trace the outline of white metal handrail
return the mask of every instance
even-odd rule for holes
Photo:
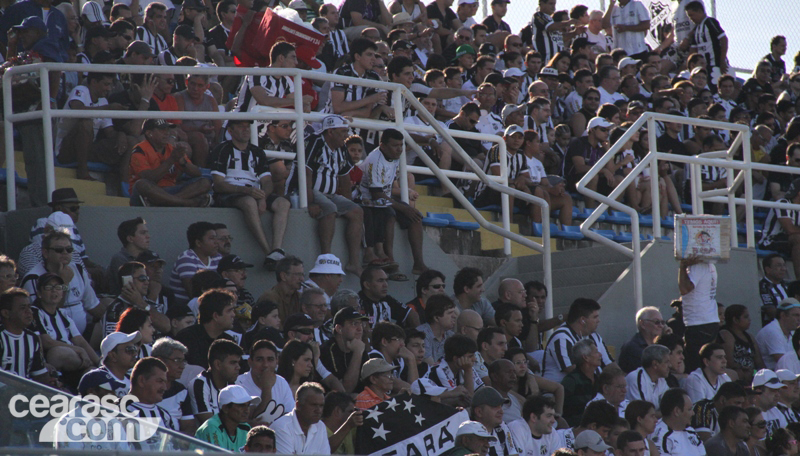
[[[408,201],[407,171],[436,176],[452,193],[482,227],[504,237],[504,253],[511,254],[511,239],[543,254],[545,285],[551,290],[549,227],[549,207],[544,200],[508,187],[506,149],[504,140],[499,136],[443,129],[436,119],[421,105],[407,88],[399,84],[296,69],[219,67],[215,68],[151,66],[40,63],[9,68],[3,75],[3,102],[7,176],[14,176],[15,164],[12,123],[42,118],[44,134],[46,183],[48,196],[55,187],[52,118],[94,118],[105,117],[123,119],[165,118],[187,120],[206,120],[210,118],[227,120],[240,119],[265,121],[284,119],[294,120],[299,129],[307,121],[319,121],[326,115],[318,112],[303,113],[302,90],[294,91],[292,110],[255,111],[244,113],[223,112],[219,113],[193,112],[83,110],[51,109],[49,102],[49,72],[54,71],[65,71],[145,74],[230,75],[241,76],[254,75],[291,76],[296,88],[302,87],[302,79],[336,82],[390,91],[396,118],[391,122],[357,118],[352,121],[353,127],[379,130],[394,127],[404,133],[407,145],[413,147],[427,167],[406,166],[405,149],[400,162],[400,184],[404,201]],[[501,192],[502,228],[486,221],[479,212],[452,184],[448,178],[483,180],[489,188]],[[439,134],[470,167],[474,173],[440,170],[410,138],[408,131]],[[509,194],[543,208],[543,241],[541,245],[512,232],[510,228],[511,209],[509,205]],[[12,77],[19,73],[39,73],[42,110],[20,113],[12,113]],[[474,163],[454,140],[453,136],[497,143],[500,150],[500,176],[488,176]],[[417,109],[417,114],[432,126],[406,125],[403,121],[403,98]],[[307,207],[306,175],[301,171],[298,175],[298,188],[300,207]],[[8,210],[16,210],[16,190],[13,178],[6,179]],[[296,157],[299,170],[306,167],[305,141],[296,141]],[[552,301],[549,292],[546,307],[546,316],[552,317]],[[287,153],[276,153],[282,157],[286,157]]]

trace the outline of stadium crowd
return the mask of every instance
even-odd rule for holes
[[[198,221],[186,229],[188,245],[165,278],[164,259],[151,250],[147,221],[139,217],[119,224],[120,251],[107,262],[89,258],[77,226],[81,201],[69,187],[44,195],[42,127],[40,121],[18,122],[33,205],[49,204],[54,211],[31,228],[31,242],[16,259],[0,256],[0,350],[3,370],[82,395],[138,397],[127,411],[160,420],[162,425],[232,451],[353,455],[355,429],[364,423],[363,411],[406,392],[469,411],[450,453],[456,455],[796,455],[800,433],[800,282],[787,283],[786,257],[800,274],[800,219],[795,211],[770,209],[759,246],[778,252],[763,258],[761,329],[753,332],[747,307],[716,303],[717,269],[693,258],[680,263],[675,314],[667,321],[656,307],[644,307],[631,320],[631,336],[614,357],[602,337],[599,303],[578,298],[563,316],[540,318],[548,290],[539,282],[501,281],[495,303],[483,298],[483,273],[464,267],[451,280],[424,265],[420,212],[414,208],[413,175],[406,205],[397,180],[405,136],[396,129],[351,129],[352,118],[395,120],[387,92],[357,85],[306,80],[299,89],[288,76],[183,76],[177,68],[175,75],[50,72],[51,109],[217,112],[292,107],[294,90],[302,90],[304,110],[327,114],[321,122],[301,126],[284,119],[259,125],[259,144],[250,143],[251,121],[220,121],[215,114],[196,120],[59,119],[54,150],[60,164],[74,164],[80,179],[91,179],[90,162],[111,166],[127,186],[132,206],[238,207],[278,284],[252,294],[246,286],[249,265],[233,252],[232,239],[225,224]],[[214,67],[241,65],[298,68],[405,85],[428,112],[403,106],[404,122],[504,137],[510,186],[548,200],[563,225],[571,225],[574,186],[645,111],[748,125],[753,161],[800,168],[800,122],[795,117],[800,85],[800,65],[787,75],[785,37],[776,36],[746,82],[729,73],[727,35],[699,0],[682,0],[673,23],[659,29],[659,47],[647,47],[651,16],[638,0],[610,0],[607,11],[590,11],[585,5],[557,12],[555,0],[542,0],[529,25],[515,34],[503,19],[513,7],[508,0],[491,0],[491,15],[477,23],[477,0],[436,0],[426,6],[418,0],[345,0],[340,7],[311,0],[194,0],[113,4],[22,0],[2,10],[0,36],[7,67],[40,61]],[[640,129],[588,187],[610,193],[649,151],[649,135],[655,135],[659,150],[684,155],[726,149],[736,137],[728,130],[657,121],[655,131]],[[268,61],[250,61],[243,43],[247,27],[267,9],[312,27],[327,39],[316,51],[280,40],[270,48]],[[664,162],[655,177],[643,172],[624,194],[625,201],[643,214],[653,212],[650,179],[658,179],[660,216],[682,212],[681,203],[691,201],[687,170]],[[499,148],[488,141],[456,138],[461,154],[439,135],[410,135],[440,169],[465,170],[471,160],[491,175],[501,173]],[[310,216],[317,219],[321,252],[306,276],[302,260],[282,250],[291,201],[299,184],[298,173],[306,173]],[[395,220],[408,232],[417,296],[406,304],[391,297],[390,281],[406,281],[392,255]],[[754,197],[800,204],[800,183],[791,174],[754,172]],[[15,81],[15,111],[40,108],[35,81]],[[479,208],[499,203],[499,194],[485,185],[459,184]],[[330,252],[336,216],[346,218],[347,257],[344,262]],[[294,152],[297,140],[304,141],[308,158],[305,171],[293,160],[270,159],[265,151]],[[726,169],[702,166],[703,190],[726,187]],[[360,290],[339,289],[346,273],[359,277]],[[542,220],[540,209],[515,201],[534,223]],[[273,212],[270,240],[260,222],[265,211]],[[145,443],[109,445],[106,449],[152,448]],[[408,164],[423,164],[421,157],[407,152]],[[722,214],[723,207],[708,205],[706,213]]]

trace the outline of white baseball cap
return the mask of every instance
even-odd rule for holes
[[[340,259],[332,254],[322,254],[318,256],[314,266],[308,274],[329,274],[346,275],[342,268]]]
[[[636,65],[639,61],[629,57],[624,57],[619,61],[618,65],[618,69],[622,69],[630,65]]]
[[[502,110],[501,115],[502,120],[504,124],[508,116],[525,108],[527,106],[524,104],[517,105],[511,104],[506,104]]]
[[[322,131],[329,129],[338,128],[349,128],[350,123],[345,117],[338,115],[329,115],[324,117],[322,121]]]
[[[796,381],[800,376],[791,371],[787,369],[780,369],[775,371],[776,377],[782,382],[787,382]]]
[[[776,374],[772,370],[766,369],[760,369],[755,375],[752,382],[752,388],[764,386],[773,389],[780,389],[786,386],[779,380]]]
[[[594,128],[598,127],[602,127],[607,128],[612,127],[614,124],[602,117],[593,117],[589,122],[587,126],[586,131],[588,132]]]
[[[458,5],[469,4],[476,4],[477,2],[477,0],[458,0]]]
[[[81,15],[85,15],[88,21],[93,23],[100,22],[105,25],[109,24],[108,20],[103,13],[102,8],[99,4],[93,1],[87,1],[83,6],[81,10]]]
[[[479,422],[475,421],[465,421],[459,425],[458,431],[456,436],[467,435],[476,435],[474,436],[489,438],[490,441],[494,441],[498,439],[489,432],[483,424]]]
[[[224,388],[219,392],[218,399],[218,403],[219,407],[232,403],[241,404],[249,403],[254,406],[258,405],[262,399],[258,396],[252,396],[248,394],[244,387],[237,385],[231,385]]]
[[[115,348],[119,345],[131,342],[137,343],[141,341],[142,337],[141,332],[137,331],[130,334],[128,334],[121,332],[113,332],[104,338],[101,343],[101,355],[103,359]]]
[[[585,430],[576,437],[574,444],[575,450],[588,448],[596,452],[604,452],[613,448],[605,443],[602,437],[597,432],[590,430]]]
[[[518,68],[514,67],[506,69],[503,73],[504,78],[514,77],[520,77],[524,76],[524,73]]]
[[[510,125],[510,126],[506,128],[504,132],[504,136],[509,137],[515,134],[523,134],[524,136],[524,132],[523,128],[518,125]]]

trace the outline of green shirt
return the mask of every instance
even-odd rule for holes
[[[240,423],[237,427],[235,438],[231,437],[221,422],[220,415],[216,414],[200,426],[195,435],[197,439],[205,441],[229,451],[238,452],[243,448],[246,442],[247,435],[250,429],[250,425],[246,423]]]

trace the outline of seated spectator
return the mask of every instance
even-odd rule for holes
[[[247,354],[255,342],[264,339],[268,340],[279,347],[283,347],[285,342],[281,333],[282,327],[277,305],[270,301],[259,301],[253,308],[251,314],[251,321],[253,326],[243,335],[242,342],[243,348]]]
[[[695,430],[690,426],[692,414],[692,402],[688,395],[682,390],[678,388],[673,388],[665,392],[659,403],[663,419],[657,424],[653,437],[656,447],[661,455],[669,456],[702,455],[705,451],[702,441]]]
[[[764,272],[764,276],[759,282],[759,291],[762,302],[761,311],[762,327],[770,323],[775,317],[776,307],[784,298],[788,297],[785,279],[787,274],[786,263],[783,257],[780,254],[774,253],[766,256],[762,261],[762,267]]]
[[[241,348],[233,342],[224,340],[214,340],[207,352],[209,367],[190,381],[188,386],[189,394],[195,419],[202,430],[202,424],[220,411],[221,405],[218,400],[221,392],[224,388],[235,383],[239,374],[241,358],[243,354]],[[249,410],[245,415],[245,419],[249,419]]]
[[[336,293],[343,280],[346,275],[342,268],[340,259],[332,254],[323,254],[318,256],[313,268],[309,272],[309,279],[302,284],[307,289],[315,288],[322,290],[325,298],[328,309],[330,310],[331,297]]]
[[[152,349],[152,344],[154,340],[154,329],[148,312],[141,309],[131,307],[127,309],[122,313],[116,326],[116,331],[126,334],[131,334],[138,331],[142,337],[140,347],[139,358],[150,357]]]
[[[776,407],[782,416],[780,426],[785,427],[791,423],[795,423],[799,421],[796,413],[792,407],[795,402],[800,398],[800,392],[798,389],[798,379],[800,379],[800,375],[784,369],[780,369],[775,372],[777,377],[785,387],[777,390],[777,402]]]
[[[454,331],[456,324],[456,318],[455,305],[451,299],[443,294],[432,296],[428,301],[425,311],[427,323],[421,325],[416,329],[426,334],[425,344],[426,350],[425,356],[426,360],[429,364],[437,364],[445,354],[444,346],[449,338],[454,335]]]
[[[373,350],[368,353],[368,358],[373,359],[378,358],[383,359],[397,369],[391,372],[394,378],[395,389],[398,390],[405,388],[410,390],[410,384],[417,380],[419,376],[417,368],[417,362],[413,353],[405,346],[406,333],[400,326],[387,322],[380,322],[373,329],[370,337]]]
[[[590,401],[605,401],[614,406],[621,418],[624,418],[626,409],[630,401],[625,399],[627,392],[627,385],[625,372],[618,368],[612,367],[608,367],[596,378],[597,390],[597,395]]]
[[[246,226],[261,248],[265,258],[265,267],[274,268],[278,260],[285,255],[282,250],[283,238],[288,221],[288,213],[291,206],[289,201],[275,192],[270,175],[269,161],[263,150],[250,143],[250,121],[228,121],[227,131],[231,136],[231,140],[222,142],[214,148],[211,154],[211,165],[216,204],[220,207],[236,207],[243,212]],[[261,222],[261,216],[268,210],[273,211],[272,224],[273,240],[272,247],[267,240]]]
[[[524,139],[520,152],[524,157],[529,173],[530,181],[528,189],[530,193],[547,201],[550,206],[551,210],[559,210],[559,220],[562,226],[572,226],[572,210],[573,204],[572,197],[567,193],[563,178],[556,176],[548,176],[544,164],[547,159],[546,155],[541,146],[541,140],[538,133],[533,130],[525,130]],[[559,171],[563,168],[563,156],[559,155],[554,161]],[[541,209],[536,206],[535,220],[541,222]]]
[[[121,398],[129,393],[131,385],[128,373],[134,366],[137,361],[140,350],[139,346],[142,340],[142,336],[138,331],[131,334],[126,334],[119,332],[114,332],[105,337],[101,343],[101,365],[98,369],[108,372],[115,381],[112,385],[114,392],[118,398]],[[91,374],[88,373],[83,376]]]
[[[88,119],[61,117],[58,123],[55,152],[60,163],[77,163],[77,178],[87,180],[95,180],[89,175],[88,162],[101,162],[109,165],[116,166],[126,163],[123,167],[127,169],[128,151],[119,147],[117,134],[113,129],[111,119],[105,118]],[[71,110],[121,110],[125,107],[118,103],[109,103],[106,98],[111,90],[113,75],[104,73],[89,73],[85,85],[76,86],[71,92],[64,109]],[[124,181],[128,176],[120,174]],[[121,141],[122,146],[127,143]]]
[[[666,379],[668,387],[679,387],[680,382],[684,380],[689,375],[685,373],[684,352],[684,343],[682,338],[674,334],[663,334],[655,339],[655,344],[666,346],[670,351],[669,358],[669,374]]]
[[[315,367],[318,363],[317,356],[311,343],[314,340],[304,341],[295,338],[289,340],[281,352],[277,370],[278,375],[286,379],[286,380],[293,395],[301,385],[314,380],[317,376],[315,372]],[[301,331],[306,328],[295,328],[293,332]],[[287,324],[292,323],[291,319],[287,320]]]
[[[167,311],[166,315],[170,322],[170,329],[166,335],[173,337],[184,328],[194,325],[196,321],[195,313],[187,305],[181,304],[173,304]]]
[[[756,340],[759,350],[762,355],[765,366],[769,369],[774,369],[777,363],[783,355],[792,351],[791,340],[792,333],[800,324],[800,302],[794,298],[786,298],[778,305],[777,310],[776,319],[763,328],[757,333]]]
[[[363,332],[362,322],[367,320],[367,317],[362,315],[352,308],[346,307],[338,311],[334,318],[334,336],[320,347],[320,359],[323,366],[342,382],[345,391],[353,393],[357,385],[362,365],[366,362],[368,358],[362,338]]]
[[[570,353],[572,348],[577,341],[588,336],[592,338],[601,354],[601,369],[613,362],[610,358],[602,338],[595,332],[600,322],[600,305],[594,300],[578,298],[571,305],[565,322],[555,330],[548,341],[545,351],[542,369],[543,376],[550,380],[560,382],[565,375],[572,371],[575,367],[570,361]]]
[[[27,291],[16,287],[12,287],[0,293],[0,316],[3,322],[0,326],[0,353],[2,353],[2,369],[15,375],[37,381],[44,384],[51,384],[50,375],[46,366],[40,338],[29,328],[34,321],[30,298]]]
[[[157,404],[168,412],[172,420],[171,428],[190,435],[194,434],[197,427],[194,417],[188,390],[179,380],[186,366],[186,354],[188,350],[184,345],[169,337],[162,337],[153,344],[151,355],[156,358],[161,360],[167,368],[166,390],[163,394],[162,400]]]
[[[600,367],[601,357],[597,347],[591,339],[583,339],[573,346],[570,354],[572,362],[576,367],[560,381],[565,391],[564,412],[564,418],[570,426],[576,426],[580,421],[584,409],[594,396],[596,391],[597,375],[596,370]]]
[[[475,369],[482,381],[491,387],[491,380],[489,377],[488,366],[498,359],[502,359],[508,349],[507,338],[504,329],[494,326],[490,326],[482,329],[475,340],[479,350],[475,354],[476,358]]]
[[[725,350],[727,361],[726,368],[735,371],[739,380],[749,383],[752,379],[752,375],[755,370],[764,368],[764,363],[757,345],[748,331],[751,321],[748,309],[744,305],[734,304],[725,308],[724,323],[719,333],[719,341]]]
[[[760,411],[765,422],[766,434],[768,436],[775,432],[785,422],[786,418],[777,407],[779,399],[778,390],[788,387],[780,381],[775,373],[768,369],[762,369],[755,374],[753,379],[752,388],[755,393],[754,404]]]
[[[258,340],[251,349],[248,360],[249,371],[238,376],[236,384],[244,387],[249,395],[260,397],[260,403],[251,409],[249,415],[250,419],[269,425],[285,413],[292,410],[294,406],[293,393],[286,379],[276,373],[276,369],[278,365],[278,351],[275,345],[267,340]]]
[[[501,358],[489,364],[488,369],[492,387],[506,400],[503,405],[503,421],[508,424],[522,417],[522,405],[526,398],[516,393],[517,379],[514,366],[512,362],[506,359]]]
[[[553,396],[556,411],[559,416],[563,414],[564,392],[563,385],[546,379],[536,374],[531,373],[534,366],[529,366],[529,359],[525,351],[521,348],[513,348],[506,351],[505,357],[514,363],[517,379],[517,393],[524,397],[528,397],[539,394],[549,394]]]
[[[637,333],[633,337],[623,344],[620,351],[619,362],[620,367],[627,373],[641,366],[641,352],[649,345],[653,344],[656,338],[663,333],[666,326],[665,322],[661,315],[660,311],[655,307],[645,307],[637,311],[636,318]]]
[[[655,444],[650,435],[654,432],[656,425],[659,420],[654,404],[641,400],[634,400],[629,403],[625,413],[625,418],[631,426],[631,430],[637,432],[641,435],[646,436],[645,440],[646,454],[654,454],[653,448]]]
[[[637,400],[644,400],[654,404],[659,404],[662,396],[669,389],[665,378],[669,375],[670,369],[670,359],[669,361],[670,350],[665,346],[654,344],[645,348],[642,353],[642,366],[626,375],[627,389],[627,394],[626,398],[630,401]]]
[[[261,453],[274,454],[276,451],[276,441],[275,432],[266,426],[262,425],[252,427],[248,432],[245,445],[241,450],[245,453]],[[224,1],[219,3],[221,4],[225,3]]]
[[[437,386],[445,388],[446,391],[438,396],[444,404],[461,404],[468,403],[468,398],[474,398],[473,394],[484,386],[482,381],[474,371],[474,354],[477,350],[476,343],[464,335],[452,335],[445,340],[444,356],[439,363],[432,366],[426,376],[426,380],[428,380]]]
[[[393,391],[394,387],[393,376],[392,372],[398,368],[379,358],[373,358],[364,363],[361,369],[361,374],[360,378],[364,385],[364,389],[356,398],[356,407],[360,409],[369,409],[382,402],[390,399],[389,393]]]
[[[798,447],[796,434],[787,429],[782,428],[777,430],[766,442],[766,450],[771,454],[777,455],[784,454],[790,455],[797,452]]]
[[[626,430],[620,434],[617,438],[615,447],[618,452],[614,454],[620,454],[621,456],[625,456],[643,454],[650,454],[646,443],[646,439],[638,432],[630,430]]]
[[[574,190],[577,183],[602,156],[605,152],[604,143],[608,138],[609,128],[614,125],[601,117],[594,117],[588,123],[586,136],[575,137],[571,142],[565,158],[564,173],[569,190]],[[610,169],[604,168],[599,174],[589,181],[587,188],[602,194],[608,194],[619,182]],[[587,207],[594,208],[598,204],[594,199],[586,198]]]
[[[361,289],[358,294],[360,308],[369,318],[369,323],[372,328],[380,321],[388,321],[409,328],[414,328],[418,326],[419,318],[415,311],[402,304],[389,294],[387,274],[378,266],[367,266],[360,275],[360,281]]]
[[[522,407],[522,418],[508,423],[508,427],[514,440],[518,446],[532,452],[533,455],[552,454],[558,447],[559,441],[558,434],[555,430],[556,420],[555,404],[551,398],[539,395],[530,395]]]
[[[55,231],[42,238],[42,261],[32,268],[20,282],[22,288],[26,290],[35,301],[38,288],[37,282],[39,277],[48,272],[56,274],[64,278],[67,283],[69,290],[61,307],[66,315],[73,319],[81,335],[86,332],[90,316],[97,319],[102,318],[106,306],[100,303],[91,284],[91,280],[85,267],[72,262],[73,242],[68,231]]]
[[[587,431],[593,431],[601,437],[607,437],[616,420],[617,416],[612,406],[606,403],[596,401],[588,404],[579,425],[571,428],[558,429],[557,431],[559,438],[559,448],[567,448],[575,451],[575,446],[576,437]]]
[[[522,348],[522,343],[519,338],[523,329],[523,322],[522,311],[518,308],[510,304],[502,304],[496,307],[496,312],[495,316],[499,328],[503,330],[507,341],[510,348]]]
[[[783,369],[791,371],[791,372],[800,373],[800,360],[798,357],[798,351],[800,351],[800,331],[794,331],[791,338],[793,351],[788,352],[781,357],[776,366],[777,369]]]
[[[325,425],[321,420],[325,399],[324,390],[320,384],[310,382],[302,384],[296,393],[295,409],[272,423],[272,428],[275,432],[277,444],[277,454],[313,454],[326,455],[331,454],[331,448],[328,439]]]
[[[574,442],[574,448],[578,456],[594,456],[600,454],[606,454],[606,452],[613,450],[613,447],[606,444],[602,436],[597,432],[590,430],[586,430],[577,435]]]
[[[179,255],[173,267],[170,277],[169,285],[175,294],[178,303],[187,303],[192,293],[192,285],[191,278],[200,269],[216,270],[221,257],[218,253],[218,244],[212,223],[200,221],[189,225],[186,232],[189,248]]]
[[[238,385],[228,385],[220,391],[217,399],[219,406],[218,412],[201,425],[195,434],[195,438],[212,444],[229,451],[238,451],[245,446],[251,426],[247,423],[251,407],[259,404],[260,400],[259,396],[252,396],[242,387]]]
[[[156,303],[148,298],[149,277],[146,273],[145,265],[138,262],[132,261],[124,264],[119,268],[116,274],[116,281],[123,284],[121,292],[108,306],[102,320],[103,332],[104,336],[114,332],[123,312],[130,308],[136,308],[147,311],[159,331],[166,332],[169,328],[169,322],[167,317],[158,311]]]
[[[331,338],[331,330],[324,325],[327,313],[327,306],[325,302],[324,292],[320,289],[311,289],[305,291],[301,296],[300,303],[301,311],[312,320],[314,340],[317,344],[322,344]]]
[[[42,240],[46,235],[56,231],[63,231],[68,232],[73,242],[73,247],[80,236],[76,235],[77,229],[71,217],[65,213],[60,211],[56,211],[44,218],[39,219],[35,225],[31,228],[31,243],[25,246],[20,253],[18,257],[18,272],[20,277],[25,277],[31,269],[43,260],[42,252]],[[80,255],[75,248],[72,255],[72,263],[85,266]]]
[[[19,277],[16,264],[13,259],[12,259],[6,255],[0,255],[0,293],[15,286],[16,282]]]
[[[498,391],[491,387],[484,387],[477,391],[472,397],[471,404],[470,419],[482,425],[490,433],[494,440],[490,440],[489,454],[512,454],[520,452],[520,448],[514,441],[508,426],[503,420],[504,411],[503,406],[507,400],[502,397]]]
[[[198,305],[199,313],[198,322],[179,331],[175,337],[180,342],[184,344],[189,350],[186,357],[188,364],[205,368],[209,367],[208,353],[212,343],[219,339],[234,340],[226,331],[233,327],[235,316],[234,310],[235,298],[233,294],[224,290],[212,289],[200,296]]]
[[[122,244],[121,250],[112,256],[110,262],[107,272],[108,278],[116,278],[120,267],[125,263],[133,261],[143,252],[150,249],[150,234],[145,220],[138,216],[137,218],[124,221],[118,226],[117,235]],[[119,293],[123,284],[115,280],[110,280],[109,288],[112,293]]]
[[[425,355],[425,334],[421,331],[414,329],[408,329],[406,332],[405,345],[414,356],[414,361],[417,366],[417,371],[419,375],[418,379],[426,376],[430,368],[430,365],[424,361]]]
[[[34,318],[32,327],[40,336],[42,351],[48,363],[61,373],[85,371],[90,368],[96,368],[100,363],[100,359],[78,330],[74,321],[62,311],[59,307],[68,288],[61,277],[52,273],[45,273],[37,280],[37,297],[31,308]],[[3,291],[7,290],[13,287],[6,287]]]
[[[684,383],[684,387],[694,404],[703,399],[711,399],[722,384],[732,381],[726,372],[727,361],[724,348],[720,344],[712,343],[703,345],[700,351],[703,367],[691,372]]]
[[[176,431],[180,430],[173,427],[173,421],[168,411],[158,404],[163,400],[164,386],[167,382],[167,367],[161,360],[151,357],[145,357],[136,362],[131,374],[131,389],[130,394],[136,398],[136,402],[128,402],[126,407],[129,414],[143,418],[157,418],[157,426]],[[143,442],[138,443],[143,451],[155,451],[159,449],[161,437],[153,436]]]
[[[710,438],[719,434],[721,429],[720,412],[725,408],[729,406],[742,406],[746,398],[746,393],[744,389],[740,384],[733,382],[727,382],[718,389],[712,399],[702,399],[694,403],[693,408],[693,416],[691,421],[691,425],[696,431],[700,439],[705,442]]]
[[[285,322],[289,315],[296,313],[300,311],[300,292],[304,278],[304,269],[303,262],[298,258],[293,256],[289,256],[281,259],[276,263],[275,274],[278,283],[269,290],[264,292],[258,299],[259,302],[267,300],[276,303],[278,306],[280,319]]]
[[[221,258],[217,267],[217,271],[223,279],[230,280],[236,287],[237,302],[236,309],[237,317],[244,327],[249,327],[250,323],[252,307],[255,303],[255,299],[250,292],[245,286],[247,278],[247,274],[246,270],[254,266],[244,262],[238,255],[228,254]]]
[[[131,206],[146,205],[182,207],[207,207],[211,202],[209,191],[211,187],[209,180],[201,176],[201,171],[189,158],[190,149],[186,143],[170,144],[171,129],[176,127],[163,119],[148,119],[143,122],[142,130],[145,140],[135,146],[130,157],[130,180]],[[182,179],[184,173],[190,178]]]
[[[322,416],[322,420],[325,424],[332,454],[355,454],[354,441],[355,433],[357,427],[363,425],[363,421],[362,410],[355,410],[354,401],[350,395],[339,392],[330,392],[325,397],[325,403]]]
[[[495,311],[491,304],[483,295],[484,291],[483,284],[483,273],[477,268],[466,267],[459,270],[453,280],[453,289],[454,293],[453,298],[458,312],[468,309],[476,311],[483,319],[484,326],[494,325],[494,317]]]

